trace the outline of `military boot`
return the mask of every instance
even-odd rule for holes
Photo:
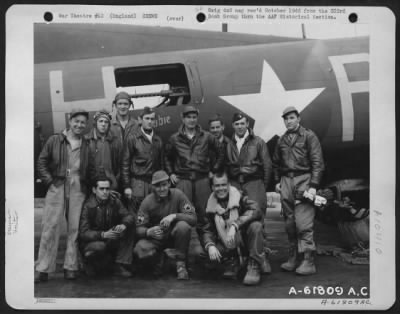
[[[113,271],[113,274],[116,276],[127,278],[128,278],[132,277],[132,273],[127,269],[128,265],[126,265],[119,263],[115,263]]]
[[[262,255],[261,274],[270,274],[271,272],[271,266],[268,258],[266,253],[264,252]]]
[[[296,273],[300,275],[310,275],[316,273],[316,268],[314,262],[313,252],[309,250],[308,250],[304,252],[304,258],[300,265],[296,270]]]
[[[233,257],[230,257],[224,264],[224,269],[223,278],[228,279],[236,279],[239,268],[238,262],[237,258]]]
[[[156,255],[153,262],[154,262],[153,267],[153,276],[157,278],[161,277],[162,276],[164,272],[165,260],[165,256],[164,252],[161,252],[157,254]]]
[[[280,268],[285,271],[294,271],[296,267],[297,255],[297,246],[291,246],[289,249],[289,254],[288,261],[284,262],[286,263],[281,264]]]
[[[177,279],[180,280],[188,280],[189,278],[188,272],[186,268],[186,265],[185,261],[177,261],[176,263],[177,275]]]
[[[47,282],[48,280],[48,273],[43,272],[35,271],[34,278],[34,282],[36,283],[43,282]]]
[[[245,285],[255,285],[259,284],[261,277],[260,273],[261,271],[259,263],[254,260],[255,259],[249,258],[248,264],[247,267],[247,272],[244,278],[243,283]]]

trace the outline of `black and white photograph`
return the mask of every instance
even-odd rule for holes
[[[271,310],[275,309],[378,310],[390,308],[395,299],[395,144],[394,62],[395,16],[384,7],[247,6],[142,6],[13,5],[6,14],[6,183],[6,299],[10,307],[21,309],[213,309]]]

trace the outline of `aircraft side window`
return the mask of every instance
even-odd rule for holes
[[[187,104],[191,101],[189,84],[184,64],[175,63],[177,64],[167,64],[146,66],[122,68],[118,68],[114,70],[116,80],[117,90],[121,89],[128,92],[134,97],[135,109],[140,109],[146,106],[156,108],[174,106],[178,106],[183,104]]]

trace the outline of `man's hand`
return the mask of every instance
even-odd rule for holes
[[[235,242],[236,228],[232,225],[229,230],[227,234],[227,243],[232,247],[234,246]]]
[[[313,200],[315,198],[316,194],[316,189],[314,188],[309,188],[308,192],[311,196],[312,194]]]
[[[176,219],[176,214],[171,214],[163,218],[160,222],[160,226],[165,229],[169,228],[170,224]]]
[[[132,190],[131,188],[127,188],[124,190],[124,194],[126,198],[127,199],[131,199],[132,197]]]
[[[212,245],[210,245],[208,249],[208,251],[209,257],[211,261],[216,261],[220,262],[222,257],[219,251],[216,246]]]
[[[109,230],[104,232],[103,234],[103,238],[106,239],[118,239],[120,237],[120,233],[119,233],[116,231],[112,229]]]
[[[276,194],[277,193],[281,193],[281,184],[279,183],[277,185],[276,183],[275,189]]]
[[[112,229],[115,231],[119,233],[122,233],[126,230],[126,226],[123,224],[121,224],[116,226]]]
[[[312,201],[314,201],[316,194],[316,189],[314,188],[309,188],[308,190],[304,192],[304,197],[311,200]]]
[[[175,174],[171,174],[170,176],[170,180],[173,185],[176,185],[177,184],[179,180],[177,176]]]
[[[110,190],[110,197],[116,199],[120,199],[121,196],[120,193],[114,190]]]
[[[163,232],[161,228],[159,226],[155,226],[150,228],[148,228],[146,233],[147,237],[156,239],[157,240],[161,240],[163,236]]]

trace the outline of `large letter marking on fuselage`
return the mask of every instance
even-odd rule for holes
[[[363,62],[369,62],[369,53],[362,53],[358,54],[345,55],[333,56],[328,56],[335,73],[338,85],[340,97],[342,114],[342,141],[354,141],[354,111],[352,97],[352,93],[369,92],[369,81],[349,81],[344,65],[345,64]]]
[[[116,86],[114,71],[114,67],[110,66],[102,67],[102,75],[104,87],[104,92],[105,98],[83,100],[66,102],[64,98],[62,71],[50,71],[50,85],[51,103],[52,109],[54,130],[57,131],[65,128],[65,114],[76,108],[81,108],[90,111],[95,111],[104,108],[110,107],[110,111],[111,109],[112,102],[115,96]]]

